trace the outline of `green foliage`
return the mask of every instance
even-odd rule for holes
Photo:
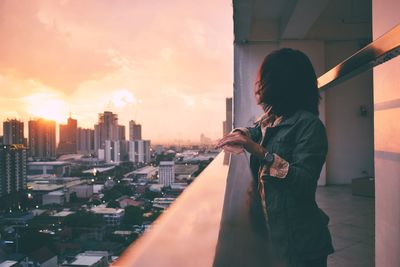
[[[162,213],[161,211],[155,211],[151,214],[152,215],[148,217],[147,220],[151,222],[155,221]]]
[[[101,200],[97,199],[93,199],[90,203],[93,205],[97,205],[95,206],[102,204]]]
[[[28,199],[26,191],[21,191],[19,192],[14,192],[10,194],[6,195],[1,198],[0,199],[0,212],[9,212],[10,209],[12,212],[23,211],[27,210],[28,208],[32,208],[35,204],[32,199]]]
[[[125,208],[125,213],[123,222],[127,225],[141,225],[143,222],[143,210],[139,207],[131,206],[129,206]]]
[[[116,200],[112,200],[108,202],[107,207],[108,208],[120,208],[119,202],[115,201]]]
[[[103,224],[103,219],[101,216],[85,211],[78,211],[77,213],[71,214],[65,217],[64,224],[65,226],[74,227],[92,227],[97,226]]]
[[[25,253],[29,253],[36,250],[41,247],[45,246],[52,247],[53,245],[52,238],[53,237],[48,234],[38,233],[40,232],[34,231],[28,231],[24,233],[22,233],[20,238],[19,240],[20,252]]]
[[[160,154],[162,155],[157,155],[155,161],[156,164],[159,165],[160,161],[174,161],[175,155],[176,154]]]
[[[162,197],[162,193],[160,192],[154,192],[152,191],[147,188],[146,189],[144,195],[143,193],[143,198],[150,200],[154,200],[154,198],[161,197]]]
[[[124,195],[130,196],[133,195],[133,191],[131,187],[128,185],[121,184],[117,184],[112,188],[104,191],[104,196],[103,200],[107,201],[114,200]]]

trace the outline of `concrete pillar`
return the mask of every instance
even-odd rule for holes
[[[400,126],[399,122],[400,114],[400,77],[399,73],[400,67],[400,56],[375,68],[373,72],[374,84],[374,125],[375,159],[375,208],[376,216],[375,235],[376,267],[396,266],[400,266],[400,184]],[[400,22],[400,2],[397,0],[373,0],[373,39],[377,38],[392,28]]]

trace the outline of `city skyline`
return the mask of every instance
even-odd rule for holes
[[[177,139],[197,141],[201,133],[214,139],[221,137],[221,123],[225,118],[225,98],[232,96],[232,33],[231,8],[229,3],[206,1],[200,6],[195,3],[176,1],[163,3],[136,3],[131,1],[109,2],[87,1],[53,1],[5,2],[0,12],[4,22],[0,27],[0,33],[9,37],[4,40],[0,54],[0,119],[17,118],[27,123],[29,119],[41,117],[65,124],[70,112],[79,122],[79,127],[92,128],[99,113],[106,110],[119,114],[120,124],[127,126],[130,120],[138,121],[144,126],[142,134],[157,143],[170,143]]]
[[[78,120],[70,114],[65,123],[57,123],[57,121],[48,119],[42,117],[38,117],[32,118],[26,121],[20,119],[12,118],[8,118],[1,122],[0,133],[4,132],[5,128],[5,123],[9,123],[11,121],[22,124],[22,138],[25,139],[24,146],[29,147],[28,141],[29,139],[29,123],[35,121],[43,121],[47,123],[55,124],[55,146],[58,154],[60,154],[60,149],[60,144],[64,141],[62,136],[64,133],[64,140],[65,138],[65,132],[67,127],[72,120],[76,126],[76,140],[74,146],[76,149],[77,153],[80,153],[78,148],[82,145],[79,144],[80,139],[78,138],[82,138],[83,131],[91,131],[95,134],[95,128],[98,122],[96,122],[90,127],[81,127]],[[130,120],[127,126],[123,125],[117,125],[124,129],[124,138],[117,138],[114,140],[125,140],[129,141],[136,140],[142,140],[142,125],[136,121]],[[202,132],[200,132],[198,137],[200,137],[200,142],[197,137],[197,140],[181,139],[172,139],[171,141],[163,142],[153,142],[154,145],[194,145],[198,144],[202,145],[204,143],[201,139],[209,139],[208,143],[215,141],[207,136]],[[139,129],[134,129],[139,132],[139,138],[132,138],[132,133],[130,127],[133,122],[133,126],[139,126]],[[98,115],[105,113],[112,113],[108,111],[104,111],[103,113],[99,113]],[[0,134],[0,137],[3,137],[3,143],[6,137]],[[93,151],[97,151],[96,150],[93,146]],[[118,113],[113,115],[118,116]],[[90,141],[94,143],[94,140]],[[89,153],[89,151],[83,150]],[[62,155],[67,153],[61,153]],[[144,138],[149,140],[149,138]],[[87,144],[83,145],[86,146]]]

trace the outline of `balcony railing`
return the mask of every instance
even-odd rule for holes
[[[265,256],[266,244],[257,231],[262,231],[263,227],[252,222],[261,221],[250,219],[262,215],[250,209],[253,195],[253,184],[247,154],[231,156],[223,151],[214,160],[181,195],[160,218],[155,221],[150,231],[145,233],[142,237],[127,249],[123,254],[112,266],[132,266],[136,267],[159,266],[167,267],[194,266],[204,267],[211,266],[265,266],[266,261]]]
[[[385,62],[399,55],[400,55],[400,24],[383,35],[342,62],[318,78],[318,83],[319,89],[323,91],[329,88],[355,76],[361,73]]]

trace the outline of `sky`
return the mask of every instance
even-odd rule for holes
[[[66,123],[69,113],[78,120],[78,127],[92,128],[97,121],[98,114],[106,110],[118,113],[119,123],[127,126],[130,119],[142,124],[142,136],[156,143],[171,142],[178,139],[199,141],[201,132],[214,140],[222,135],[222,122],[225,118],[225,98],[233,95],[233,26],[231,1],[204,0],[200,1],[174,0],[117,0],[113,1],[103,0],[90,1],[70,0],[36,0],[24,1],[2,0],[0,4],[0,33],[2,37],[0,44],[0,121],[10,118],[19,118],[27,124],[28,119],[41,117],[55,120],[59,123]]]

